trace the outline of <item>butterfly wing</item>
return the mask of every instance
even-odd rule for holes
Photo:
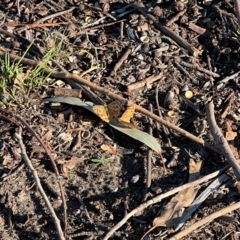
[[[131,105],[127,107],[126,111],[124,112],[119,120],[121,122],[130,123],[130,119],[133,117],[135,110],[136,107],[135,104],[131,104]]]
[[[92,109],[94,113],[100,117],[103,121],[108,122],[109,122],[109,115],[107,111],[105,106],[101,105],[94,105]]]

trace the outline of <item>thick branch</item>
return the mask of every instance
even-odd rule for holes
[[[230,165],[233,169],[235,175],[238,181],[240,180],[240,167],[237,161],[233,155],[231,150],[226,139],[224,137],[221,131],[216,122],[214,114],[214,105],[212,101],[211,102],[207,104],[206,109],[207,117],[210,128],[210,129],[215,140],[218,148],[220,149],[222,153],[229,163]]]

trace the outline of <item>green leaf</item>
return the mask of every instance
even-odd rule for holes
[[[108,122],[109,125],[119,131],[131,137],[132,138],[137,140],[143,143],[153,150],[157,152],[157,153],[161,153],[161,147],[157,140],[152,136],[147,133],[132,127],[131,126],[130,124],[122,122],[114,121],[110,121],[112,122]],[[84,102],[79,99],[80,98],[70,97],[55,97],[53,98],[47,98],[42,101],[47,102],[59,102],[83,107],[88,110],[94,113],[92,109],[94,105],[92,102]]]

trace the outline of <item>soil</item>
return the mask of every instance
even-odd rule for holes
[[[104,107],[115,99],[94,89],[84,88],[72,80],[60,79],[49,76],[37,76],[32,85],[26,80],[30,72],[36,71],[32,64],[24,64],[22,75],[16,74],[13,78],[4,66],[5,58],[1,54],[1,83],[8,79],[6,88],[1,87],[0,132],[0,239],[28,240],[33,239],[59,239],[52,216],[37,186],[34,176],[25,162],[15,134],[22,130],[23,144],[46,194],[61,224],[66,239],[101,239],[127,214],[144,202],[169,191],[188,182],[190,158],[202,162],[201,176],[205,176],[226,166],[228,161],[221,155],[182,135],[176,130],[167,128],[139,112],[135,112],[130,124],[142,131],[147,132],[152,128],[152,136],[156,138],[162,149],[161,153],[151,150],[144,144],[116,130],[89,111],[81,107],[62,103],[47,103],[42,101],[45,97],[64,96],[80,97],[81,101],[91,101]],[[153,113],[181,128],[215,146],[215,142],[208,125],[205,108],[208,102],[212,100],[215,106],[215,114],[218,125],[227,139],[234,155],[238,160],[240,107],[239,96],[239,73],[239,62],[240,34],[233,1],[175,1],[171,0],[153,1],[139,1],[163,26],[165,25],[181,38],[180,42],[158,29],[156,25],[133,6],[134,1],[80,1],[76,0],[60,1],[21,1],[3,0],[0,4],[0,51],[36,61],[44,61],[44,55],[50,50],[60,46],[60,50],[48,60],[47,66],[55,71],[68,71],[79,75],[83,78],[147,109],[151,104]],[[229,170],[230,181],[210,195],[193,214],[180,230],[186,229],[203,218],[238,201],[239,195],[234,174]],[[170,196],[136,214],[114,233],[111,239],[141,239],[152,226],[154,219],[161,214],[165,205],[171,201]],[[181,239],[239,239],[239,210],[235,210],[202,226]],[[168,239],[175,234],[174,229],[162,226],[149,233],[144,239]],[[33,133],[41,138],[57,166],[59,176],[54,168],[49,155]],[[197,196],[210,184],[212,180],[207,183],[202,184]],[[187,49],[180,43],[183,39],[191,46],[191,50]],[[131,84],[138,83],[145,79],[143,87],[135,86],[131,89]],[[63,186],[64,200],[61,195],[59,181]],[[99,164],[94,160],[102,158],[106,161]],[[65,217],[63,203],[65,201],[67,212]],[[150,183],[147,175],[151,175],[150,188],[145,185]],[[159,75],[156,81],[148,80]],[[14,88],[16,92],[14,96],[10,94]]]

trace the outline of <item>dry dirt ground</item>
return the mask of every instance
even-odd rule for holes
[[[216,1],[176,1],[172,0],[144,1],[118,0],[80,1],[76,0],[58,1],[44,0],[1,0],[0,5],[0,69],[0,92],[1,96],[0,125],[0,239],[28,240],[33,239],[59,239],[52,216],[38,189],[34,176],[25,162],[16,135],[22,127],[22,137],[23,145],[51,205],[60,221],[61,227],[67,239],[102,239],[127,214],[144,202],[169,191],[188,182],[190,158],[202,163],[199,179],[228,165],[227,161],[222,155],[183,135],[176,129],[166,128],[160,123],[138,111],[134,113],[131,123],[141,131],[148,132],[152,129],[152,135],[162,147],[161,153],[152,151],[144,144],[116,130],[89,111],[81,107],[62,103],[46,103],[42,101],[45,97],[64,96],[78,97],[83,101],[90,101],[102,106],[114,101],[111,92],[146,109],[152,108],[152,112],[172,124],[181,128],[214,146],[216,145],[208,123],[204,106],[213,99],[217,123],[227,140],[236,159],[238,160],[240,107],[239,96],[239,63],[240,31],[232,0]],[[235,175],[229,170],[230,181],[207,197],[179,231],[190,228],[191,225],[217,211],[238,202],[239,198]],[[202,225],[181,239],[239,239],[240,226],[239,219],[240,211],[237,209]],[[152,226],[154,218],[159,217],[173,197],[168,197],[157,203],[145,208],[132,217],[112,235],[110,239],[141,239]],[[104,88],[108,93],[101,92],[95,87],[87,86],[68,78],[54,76],[50,73],[31,75],[36,69],[36,63],[42,64],[56,72],[70,72],[78,75],[87,81]],[[172,227],[161,226],[148,234],[144,239],[168,239],[176,233]],[[213,180],[200,185],[197,197]],[[137,6],[141,6],[156,19],[150,19]],[[48,150],[46,151],[34,134],[40,137]],[[61,182],[64,198],[60,193],[59,182]],[[20,71],[12,70],[18,62]],[[25,61],[18,61],[17,56],[24,57]],[[49,58],[45,54],[52,50]],[[52,164],[56,164],[59,174]]]

